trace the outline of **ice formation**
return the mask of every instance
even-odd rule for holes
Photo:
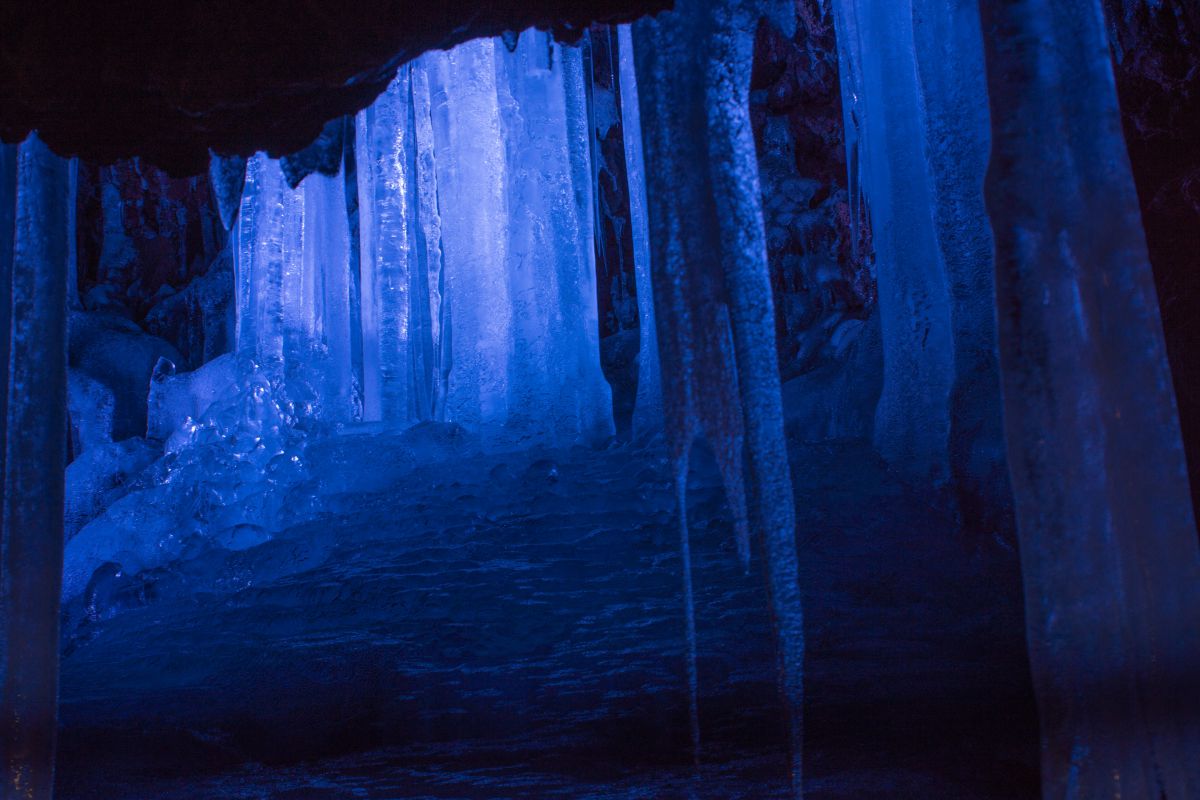
[[[1000,362],[1003,378],[1006,436],[1018,523],[1031,669],[1041,716],[1043,796],[1190,798],[1200,795],[1200,698],[1194,683],[1200,656],[1200,556],[1176,409],[1149,258],[1120,121],[1112,67],[1099,5],[1082,14],[1076,2],[1011,3],[981,2],[992,125],[992,160],[985,191],[996,242]]]
[[[593,241],[593,219],[582,58],[577,48],[561,46],[542,32],[529,31],[511,49],[496,39],[483,39],[424,56],[403,69],[387,91],[357,119],[360,229],[362,233],[365,418],[407,422],[431,419],[453,421],[512,440],[595,441],[612,433],[610,391],[600,370]]]
[[[618,27],[619,73],[624,148],[630,207],[630,220],[634,250],[633,254],[639,317],[639,346],[636,402],[633,419],[634,435],[654,434],[663,429],[662,391],[650,264],[650,238],[645,179],[645,166],[632,32],[629,24]]]
[[[740,555],[748,563],[750,532],[754,531],[765,563],[777,632],[782,696],[791,737],[793,796],[802,796],[803,667],[804,643],[792,488],[784,438],[780,379],[774,341],[774,318],[749,103],[754,33],[767,4],[729,0],[713,3],[680,2],[674,11],[635,23],[633,33],[646,164],[654,164],[647,176],[655,303],[663,378],[668,441],[678,493],[691,661],[695,658],[695,623],[692,615],[686,494],[689,454],[696,436],[704,435],[714,450],[737,523]],[[694,662],[690,668],[693,746],[699,749]]]
[[[350,244],[342,178],[312,174],[296,190],[288,187],[279,162],[260,153],[248,160],[242,201],[233,235],[237,307],[237,352],[253,357],[259,365],[276,371],[297,391],[313,390],[305,399],[318,417],[331,421],[348,421],[356,416],[360,392],[352,379],[350,299]]]
[[[1,241],[0,290],[6,290],[2,325],[4,395],[0,466],[3,470],[3,507],[0,513],[0,608],[4,615],[0,644],[0,750],[3,754],[0,794],[13,797],[49,797],[53,787],[53,759],[57,719],[59,627],[59,592],[63,554],[64,475],[67,449],[67,285],[69,245],[69,166],[33,134],[18,149],[0,145],[0,228],[11,231],[12,241]]]
[[[987,101],[978,14],[971,5],[911,0],[836,0],[833,7],[838,36],[849,177],[854,204],[870,209],[851,218],[869,217],[877,265],[884,362],[883,390],[876,412],[874,437],[881,454],[896,468],[922,480],[951,481],[969,522],[999,525],[997,510],[1010,504],[1000,425],[999,377],[995,354],[992,242],[983,203],[983,184],[989,146]]]

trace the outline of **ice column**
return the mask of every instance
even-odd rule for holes
[[[795,535],[794,504],[783,429],[782,405],[755,147],[749,117],[749,93],[754,34],[760,17],[771,5],[735,0],[681,0],[674,10],[634,24],[633,34],[646,158],[654,290],[669,448],[676,465],[686,595],[690,594],[689,546],[684,503],[688,453],[694,436],[705,434],[717,455],[743,538],[752,529],[764,555],[779,645],[781,688],[791,735],[793,796],[802,795],[802,689],[804,644]],[[698,743],[694,665],[690,670],[694,742]],[[694,662],[694,628],[688,608],[689,649]]]
[[[1200,796],[1200,694],[1194,688],[1200,656],[1200,555],[1155,289],[1123,137],[1103,19],[1098,0],[982,0],[982,12],[992,124],[992,155],[985,192],[996,242],[996,290],[1005,429],[1019,533],[1030,658],[1041,723],[1043,797],[1147,797],[1178,800]]]
[[[349,239],[343,184],[340,176],[309,175],[296,190],[288,188],[278,161],[259,154],[249,159],[234,243],[239,351],[247,354],[288,381],[296,395],[314,403],[313,412],[332,420],[345,420],[354,416],[357,392],[352,378],[351,345]],[[316,392],[315,397],[307,397],[303,386]]]
[[[632,34],[630,25],[620,25],[618,29],[619,74],[622,128],[629,196],[635,278],[639,318],[638,388],[633,420],[634,436],[642,436],[662,429],[663,419],[661,382],[650,267],[650,251],[644,161],[638,92],[634,60]]]
[[[57,714],[59,595],[62,576],[64,475],[66,464],[66,421],[68,226],[69,169],[66,161],[53,155],[34,134],[21,145],[15,161],[12,148],[0,146],[0,247],[0,284],[7,284],[2,320],[12,325],[5,352],[4,485],[0,535],[0,608],[4,647],[0,652],[0,678],[3,684],[0,700],[0,795],[45,800],[51,797]]]
[[[362,317],[364,373],[364,418],[370,420],[412,421],[432,418],[434,392],[427,260],[418,244],[419,230],[416,167],[416,125],[410,67],[405,66],[382,96],[357,116],[357,140],[360,242],[362,263]]]
[[[843,54],[843,96],[855,129],[846,141],[857,145],[849,160],[857,163],[859,188],[869,204],[875,250],[884,354],[884,382],[875,420],[875,441],[881,453],[893,466],[919,478],[949,479],[950,398],[955,372],[949,286],[934,224],[935,197],[925,145],[925,122],[913,43],[913,12],[911,0],[836,0],[835,9],[839,47]]]

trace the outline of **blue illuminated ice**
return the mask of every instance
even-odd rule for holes
[[[581,54],[531,30],[511,52],[496,39],[473,40],[450,51],[428,53],[400,72],[394,84],[357,121],[363,270],[365,418],[405,422],[432,419],[457,422],[504,441],[593,442],[612,434],[611,395],[600,368],[592,222],[591,174]]]

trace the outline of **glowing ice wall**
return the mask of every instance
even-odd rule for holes
[[[349,238],[342,178],[312,174],[295,189],[288,188],[278,161],[259,154],[249,159],[234,241],[238,350],[285,376],[294,397],[312,405],[313,414],[331,420],[348,420],[356,415],[360,391],[354,384],[351,357]]]
[[[497,39],[472,40],[447,52],[428,53],[401,71],[389,90],[358,117],[357,137],[364,286],[364,364],[368,417],[403,422],[431,418],[455,421],[507,440],[587,441],[612,433],[611,397],[599,365],[590,162],[582,57],[577,49],[562,47],[544,34],[529,30],[511,51]]]

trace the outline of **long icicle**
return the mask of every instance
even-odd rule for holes
[[[20,146],[12,258],[11,309],[6,445],[2,525],[0,531],[3,571],[0,594],[6,644],[3,654],[3,690],[0,714],[3,759],[0,795],[31,800],[49,800],[53,789],[57,710],[59,643],[59,600],[62,576],[64,477],[66,465],[67,303],[67,200],[69,179],[67,162],[53,154],[34,134]]]

